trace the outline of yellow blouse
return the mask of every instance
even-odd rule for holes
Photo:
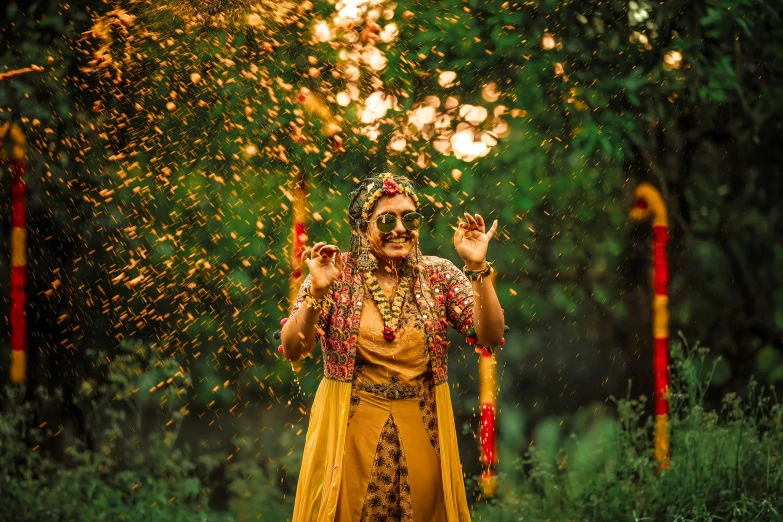
[[[384,326],[382,316],[373,299],[366,299],[361,315],[360,334],[357,343],[357,359],[361,359],[365,365],[363,375],[365,382],[372,384],[387,383],[393,375],[399,377],[401,385],[415,386],[419,377],[425,373],[429,362],[425,352],[425,334],[423,329],[414,327],[416,310],[414,304],[407,300],[395,339],[390,342],[385,340],[382,334]]]

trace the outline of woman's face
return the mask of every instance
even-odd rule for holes
[[[416,206],[409,196],[400,193],[393,196],[384,196],[379,199],[369,219],[367,235],[373,254],[380,259],[392,263],[396,263],[402,260],[412,251],[418,240],[419,231],[410,231],[405,228],[401,217],[410,212],[417,212]],[[392,214],[397,218],[396,225],[392,232],[384,233],[379,230],[376,221],[378,217],[385,214]]]

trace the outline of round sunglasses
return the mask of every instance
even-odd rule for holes
[[[380,232],[385,233],[390,233],[396,228],[398,218],[396,215],[389,213],[378,215],[375,221]],[[423,216],[417,212],[410,212],[402,215],[402,222],[404,227],[409,231],[413,231],[417,230],[421,227]]]

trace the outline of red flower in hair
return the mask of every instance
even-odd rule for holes
[[[399,192],[399,188],[398,184],[394,181],[390,179],[385,179],[383,183],[383,187],[384,193],[388,196],[393,196]]]

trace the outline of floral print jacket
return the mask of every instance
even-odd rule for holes
[[[421,319],[425,330],[425,349],[428,354],[436,386],[447,381],[447,354],[449,345],[446,328],[450,325],[466,337],[473,324],[473,291],[469,279],[449,260],[432,256],[425,256],[422,263],[421,277],[417,277],[411,289],[422,315]],[[363,301],[371,298],[365,287],[362,274],[357,270],[355,256],[351,253],[343,253],[343,271],[331,288],[332,306],[320,314],[318,328],[318,338],[322,347],[325,378],[348,383],[353,380],[356,357],[357,342]],[[310,284],[310,276],[306,276],[289,317],[294,315],[304,301],[304,291]]]

